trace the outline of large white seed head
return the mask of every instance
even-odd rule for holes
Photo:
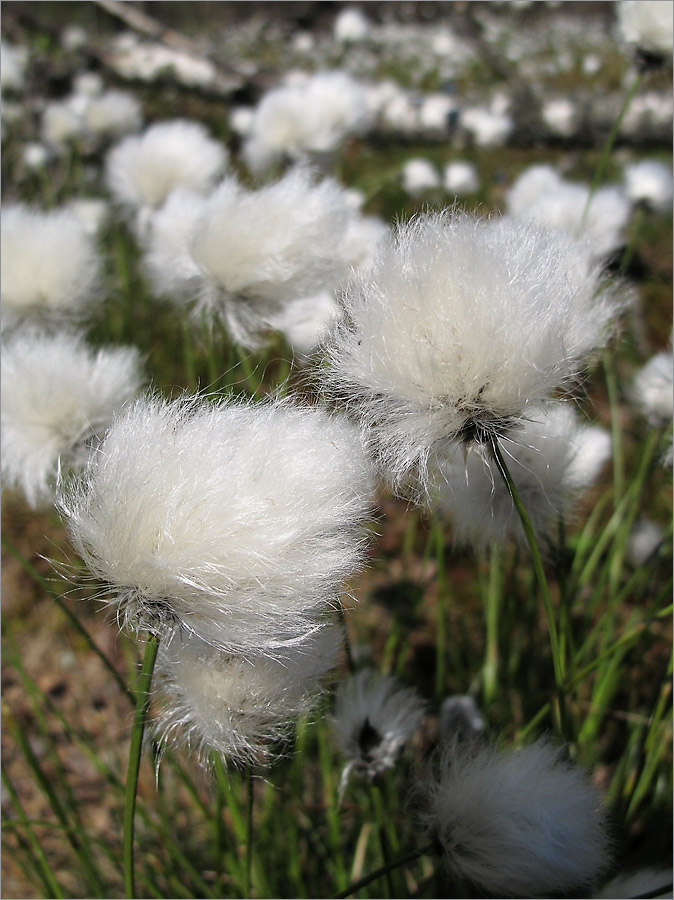
[[[2,474],[4,486],[20,489],[33,507],[53,502],[52,492],[59,467],[64,473],[70,468],[77,468],[86,462],[89,442],[96,437],[101,437],[116,412],[138,392],[142,381],[138,352],[133,348],[90,349],[81,336],[59,333],[53,336],[21,330],[3,345],[1,364],[2,413]]]
[[[3,328],[12,326],[25,319],[37,318],[41,321],[83,318],[95,302],[101,274],[101,261],[95,240],[75,213],[68,209],[46,211],[21,205],[6,205],[2,210],[1,233],[1,283]]]
[[[207,401],[196,397],[168,401],[143,397],[110,428],[100,449],[92,455],[87,471],[66,490],[60,504],[72,542],[93,574],[110,586],[110,602],[123,624],[162,631],[176,623],[220,649],[255,651],[300,642],[316,627],[316,617],[337,602],[343,581],[362,563],[365,539],[360,528],[370,511],[372,483],[370,466],[357,431],[349,424],[317,408],[303,408],[284,402]]]
[[[521,897],[552,896],[577,890],[597,879],[609,864],[610,845],[599,795],[583,770],[564,760],[561,749],[544,739],[514,751],[500,751],[477,740],[451,743],[442,755],[439,772],[419,788],[419,798],[423,806],[423,821],[442,849],[445,862],[451,874],[483,888],[495,897]]]
[[[584,370],[590,353],[608,339],[620,305],[600,283],[600,268],[592,262],[587,248],[541,227],[505,219],[487,220],[448,211],[419,217],[399,227],[396,233],[378,245],[371,269],[355,277],[343,293],[344,317],[334,325],[324,345],[330,365],[317,373],[326,395],[350,409],[363,426],[369,446],[395,490],[427,491],[429,462],[434,456],[445,457],[452,443],[484,440],[507,430],[555,391],[570,388]]]
[[[297,646],[261,655],[248,656],[221,652],[194,635],[178,631],[160,645],[155,674],[155,684],[158,689],[159,705],[152,729],[163,747],[186,745],[197,754],[201,763],[207,766],[211,752],[221,755],[225,762],[240,765],[268,762],[280,742],[288,737],[299,716],[310,713],[321,695],[326,674],[335,667],[341,644],[341,633],[338,626],[329,623]]]

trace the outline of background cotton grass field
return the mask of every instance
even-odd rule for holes
[[[106,3],[4,3],[2,22],[2,187],[3,897],[672,897],[672,308],[672,2]]]

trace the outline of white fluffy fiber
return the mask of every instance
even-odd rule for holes
[[[64,470],[84,464],[88,454],[87,442],[103,433],[116,411],[136,394],[142,379],[137,351],[132,348],[91,349],[80,336],[62,333],[50,336],[30,331],[19,331],[3,345],[1,365],[2,371],[2,474],[4,486],[19,488],[33,507],[51,502],[53,485],[60,465]]]
[[[144,396],[112,425],[82,477],[67,487],[61,505],[71,540],[93,574],[109,586],[108,599],[122,623],[132,628],[151,627],[161,631],[176,623],[222,650],[258,651],[303,640],[314,627],[317,615],[336,603],[343,580],[361,565],[365,539],[360,528],[371,507],[372,473],[356,429],[321,409],[297,407],[286,402],[207,401],[196,396],[170,401]]]
[[[153,124],[141,134],[128,137],[107,153],[105,174],[107,186],[118,203],[135,211],[143,207],[159,207],[173,189],[180,186],[204,193],[212,187],[223,173],[226,165],[226,152],[224,147],[210,137],[204,126],[199,123],[181,119]]]
[[[401,751],[417,730],[426,711],[426,703],[414,689],[402,687],[394,677],[385,676],[373,669],[363,669],[340,684],[337,692],[332,726],[335,736],[342,752],[348,761],[346,775],[352,768],[371,779],[394,765]]]
[[[84,316],[95,299],[95,295],[101,272],[101,261],[95,240],[75,213],[67,208],[47,211],[17,204],[3,206],[1,224],[2,318],[3,328],[25,318],[38,316],[41,320],[68,317],[78,318]]]
[[[298,717],[311,711],[320,696],[323,678],[336,664],[341,644],[341,629],[331,624],[319,630],[300,645],[260,656],[249,657],[221,652],[196,637],[179,631],[159,646],[155,683],[160,700],[152,729],[163,747],[184,744],[197,753],[202,764],[207,764],[209,753],[213,751],[234,765],[252,764],[267,761],[279,742],[287,737]]]
[[[185,196],[162,213],[150,239],[146,264],[154,284],[177,298],[194,297],[193,316],[223,320],[232,338],[243,346],[254,347],[259,343],[261,332],[273,326],[274,317],[281,312],[286,302],[318,292],[332,285],[345,269],[346,228],[354,214],[345,191],[332,178],[316,183],[307,171],[297,168],[277,181],[255,191],[246,190],[233,178],[225,179],[200,208],[197,200]]]
[[[521,499],[539,539],[554,535],[559,516],[566,518],[580,492],[591,484],[611,455],[610,434],[602,428],[580,423],[571,404],[559,402],[530,412],[525,423],[511,430],[501,441],[501,448]],[[451,516],[456,540],[483,550],[492,542],[502,543],[513,537],[525,545],[526,540],[519,516],[496,465],[485,452],[469,451],[466,456],[457,448],[449,461],[441,465],[437,483],[436,509]]]
[[[583,184],[565,181],[552,167],[542,164],[529,167],[516,180],[505,197],[507,211],[514,217],[558,229],[573,239],[582,239],[591,244],[596,256],[604,256],[616,250],[624,241],[623,233],[631,214],[630,202],[624,192],[616,187],[601,188],[595,192],[586,211],[590,188]]]
[[[446,864],[452,875],[480,886],[496,897],[546,897],[579,889],[599,876],[609,862],[609,844],[599,797],[584,771],[564,760],[562,750],[544,739],[515,751],[501,751],[477,741],[450,745],[442,756],[439,773],[421,788],[425,824],[442,847]]]
[[[657,160],[644,159],[638,162],[627,165],[624,170],[625,190],[628,197],[634,204],[642,202],[661,214],[669,214],[672,210],[673,188],[673,179],[671,167]]]
[[[635,405],[648,419],[654,427],[661,425],[672,419],[674,400],[674,360],[671,350],[657,353],[635,374],[630,390],[631,399]]]
[[[669,0],[621,0],[616,6],[620,31],[624,40],[635,45],[640,49],[647,52],[665,55],[672,55],[674,27],[674,4]]]
[[[379,243],[371,270],[355,277],[343,295],[345,314],[331,330],[325,344],[330,366],[317,372],[325,394],[350,409],[363,426],[368,444],[394,488],[402,489],[415,470],[423,492],[427,487],[429,458],[447,456],[453,443],[503,432],[559,388],[569,388],[585,368],[588,355],[607,339],[620,304],[600,285],[600,268],[589,262],[587,249],[547,230],[506,219],[488,220],[448,211],[421,216],[399,227],[389,240]]]
[[[413,158],[404,163],[401,174],[403,188],[405,192],[414,197],[421,195],[427,191],[435,189],[439,187],[441,182],[439,173],[434,165],[428,160],[420,158]]]
[[[345,72],[337,71],[317,72],[294,84],[284,85],[268,92],[258,104],[243,151],[244,158],[251,171],[258,173],[285,159],[297,161],[316,160],[319,155],[335,152],[350,134],[362,132],[370,122],[366,89]]]

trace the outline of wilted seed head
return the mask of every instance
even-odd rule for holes
[[[610,846],[599,796],[583,770],[564,760],[562,750],[546,740],[512,751],[500,751],[477,739],[471,742],[453,742],[441,755],[438,774],[418,786],[416,794],[429,835],[437,841],[450,874],[483,888],[496,897],[549,896],[577,890],[594,881],[608,867]]]
[[[419,498],[429,494],[429,460],[446,457],[455,443],[486,442],[507,432],[557,389],[571,387],[583,372],[592,351],[606,341],[621,306],[600,279],[600,268],[592,262],[588,248],[543,228],[506,219],[488,220],[450,211],[424,215],[399,226],[393,237],[378,244],[371,269],[356,275],[343,293],[344,313],[324,342],[330,367],[317,370],[317,379],[328,397],[346,406],[361,423],[371,450],[394,489]]]
[[[526,421],[509,430],[500,440],[503,453],[531,522],[540,539],[554,535],[560,516],[566,518],[582,491],[594,481],[611,454],[611,438],[604,429],[579,422],[571,403],[555,402],[529,411]],[[461,453],[457,447],[448,459],[439,465],[436,476],[434,505],[437,511],[451,515],[457,540],[483,550],[492,542],[502,543],[513,538],[525,545],[526,537],[511,496],[488,452]]]
[[[137,629],[171,630],[176,623],[222,650],[254,652],[300,642],[317,626],[316,616],[337,602],[342,583],[361,564],[366,540],[360,528],[370,511],[372,484],[370,465],[355,427],[317,408],[303,408],[287,402],[208,401],[195,396],[172,401],[143,397],[112,425],[81,478],[66,487],[60,505],[73,544],[94,575],[109,586],[109,601],[123,624]]]
[[[32,331],[19,330],[3,345],[1,358],[2,422],[2,474],[4,487],[19,487],[32,507],[53,502],[52,490],[60,467],[65,474],[69,468],[79,468],[87,461],[90,441],[102,435],[116,412],[137,393],[143,380],[136,348],[91,349],[81,335],[59,333],[51,336]]]
[[[335,624],[325,624],[299,645],[271,653],[248,656],[221,652],[195,636],[178,631],[160,646],[156,669],[156,685],[160,700],[152,730],[163,746],[186,745],[196,752],[202,764],[208,764],[211,751],[221,755],[226,763],[238,765],[266,762],[280,749],[278,743],[288,737],[298,718],[311,712],[321,695],[325,676],[336,664],[341,644],[341,631]]]
[[[109,151],[106,160],[106,182],[115,200],[133,211],[146,207],[159,207],[175,188],[183,187],[199,192],[205,192],[213,186],[224,170],[226,162],[226,148],[209,136],[202,124],[185,120],[175,120],[152,125],[142,134],[128,137]]]
[[[372,779],[393,766],[404,746],[413,735],[422,720],[426,706],[425,701],[411,688],[401,688],[395,678],[382,675],[374,670],[365,669],[341,683],[337,692],[333,723],[333,729],[340,748],[348,760],[342,779],[342,792],[352,769]]]
[[[2,328],[12,326],[26,319],[39,319],[39,323],[83,318],[96,300],[96,291],[101,273],[101,261],[95,241],[77,215],[69,209],[44,211],[40,209],[16,204],[3,207],[1,223],[1,260]]]

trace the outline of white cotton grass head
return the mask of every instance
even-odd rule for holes
[[[369,448],[394,489],[420,499],[429,494],[429,461],[447,456],[455,443],[487,440],[506,431],[556,391],[574,386],[586,367],[589,356],[611,335],[621,305],[602,282],[600,268],[590,261],[587,248],[546,229],[505,219],[489,220],[449,211],[420,216],[403,225],[377,246],[374,262],[366,274],[356,275],[341,294],[345,315],[333,325],[323,347],[329,362],[316,373],[324,394],[351,411],[363,428]]]
[[[316,183],[310,172],[296,168],[279,180],[254,191],[246,191],[234,178],[226,179],[209,198],[188,237],[188,252],[200,272],[198,295],[193,310],[194,317],[223,321],[234,341],[248,348],[258,347],[263,332],[273,326],[273,319],[288,301],[317,292],[332,285],[343,269],[342,246],[352,212],[345,192],[335,180],[327,179]]]
[[[655,427],[661,426],[672,419],[674,402],[674,358],[670,349],[656,354],[638,371],[634,377],[629,391],[631,399],[635,406],[648,420]]]
[[[29,60],[29,52],[27,46],[10,44],[4,41],[0,41],[0,88],[2,92],[9,91],[21,91],[25,84],[27,67]]]
[[[97,301],[96,294],[101,279],[102,263],[96,242],[76,215],[67,208],[45,211],[39,208],[14,204],[3,206],[1,222],[1,265],[2,324],[3,330],[27,319],[37,319],[41,323],[85,318]]]
[[[515,750],[500,750],[479,740],[450,743],[441,754],[438,771],[418,786],[416,796],[421,806],[421,818],[431,838],[436,842],[451,876],[469,881],[497,897],[549,896],[576,890],[596,880],[610,863],[610,844],[599,795],[584,770],[565,760],[563,749],[543,738],[535,743]]]
[[[602,428],[580,423],[571,403],[557,402],[528,412],[527,420],[501,437],[501,449],[520,497],[539,540],[554,537],[560,519],[568,519],[581,492],[593,482],[611,455],[611,436]],[[526,537],[511,496],[489,454],[476,448],[464,454],[457,448],[451,457],[440,465],[436,481],[434,508],[441,514],[451,516],[456,541],[484,552],[493,541],[500,544],[513,539],[525,546]]]
[[[89,97],[83,112],[83,123],[85,135],[97,141],[113,140],[134,132],[142,128],[143,114],[141,105],[134,95],[127,92],[115,90],[108,90],[101,94]]]
[[[156,293],[182,303],[191,301],[198,295],[202,279],[201,272],[190,251],[190,240],[197,222],[206,209],[207,197],[188,188],[176,188],[168,197],[161,207],[150,216],[143,242],[142,268],[149,283]]]
[[[413,197],[418,197],[426,192],[437,189],[440,185],[440,176],[435,166],[428,160],[420,158],[414,158],[405,162],[402,169],[401,176],[403,190]]]
[[[673,185],[672,167],[657,160],[644,159],[626,166],[624,172],[625,192],[630,201],[635,204],[641,203],[660,214],[672,213]]]
[[[662,544],[666,537],[664,529],[654,521],[642,518],[636,521],[629,536],[626,546],[626,558],[633,567],[638,568],[646,564]]]
[[[143,380],[138,353],[134,348],[106,348],[95,350],[88,346],[82,336],[60,332],[51,336],[23,328],[3,343],[1,364],[2,374],[2,475],[4,486],[22,491],[31,507],[51,504],[58,473],[79,468],[86,462],[91,441],[102,435],[115,413],[137,393]]]
[[[438,742],[443,743],[454,742],[458,740],[472,739],[483,732],[486,726],[484,716],[471,695],[450,695],[443,700],[438,718]]]
[[[178,631],[160,645],[155,672],[155,716],[151,727],[162,751],[169,747],[185,746],[195,753],[202,765],[208,765],[215,753],[226,763],[238,766],[266,763],[281,750],[279,743],[287,739],[300,716],[311,713],[322,694],[327,674],[336,666],[341,644],[341,630],[334,624],[328,624],[307,638],[301,645],[270,653],[249,656],[222,652],[193,635]]]
[[[212,188],[224,172],[227,160],[226,150],[221,144],[210,137],[205,127],[197,122],[179,119],[150,125],[142,134],[127,137],[108,152],[105,165],[105,175],[107,186],[116,202],[131,212],[136,212],[144,207],[158,208],[175,188],[184,187],[203,194]]]
[[[316,294],[287,303],[281,312],[273,320],[273,327],[283,334],[296,359],[301,362],[306,360],[324,337],[333,318],[338,315],[338,305],[333,292],[326,290]]]
[[[371,512],[372,474],[356,428],[321,409],[270,400],[258,403],[188,396],[171,401],[143,396],[113,423],[82,476],[66,486],[59,505],[72,543],[94,576],[108,588],[101,596],[116,613],[119,623],[131,629],[171,630],[176,623],[222,650],[258,652],[303,641],[319,624],[316,618],[338,603],[343,581],[362,565],[366,542],[362,527]]]
[[[673,23],[674,13],[674,4],[669,0],[620,0],[616,7],[620,32],[623,40],[636,46],[640,51],[660,56],[672,56],[674,27]]]
[[[445,189],[456,196],[462,196],[476,192],[479,188],[479,176],[478,171],[475,165],[467,161],[456,160],[444,166],[443,175],[443,185]]]
[[[425,714],[427,705],[423,698],[412,688],[404,688],[393,676],[385,676],[373,669],[364,669],[340,683],[336,696],[332,725],[334,734],[341,751],[347,761],[342,777],[342,794],[351,771],[355,771],[371,780],[394,766],[405,745],[410,741],[417,730]]]

